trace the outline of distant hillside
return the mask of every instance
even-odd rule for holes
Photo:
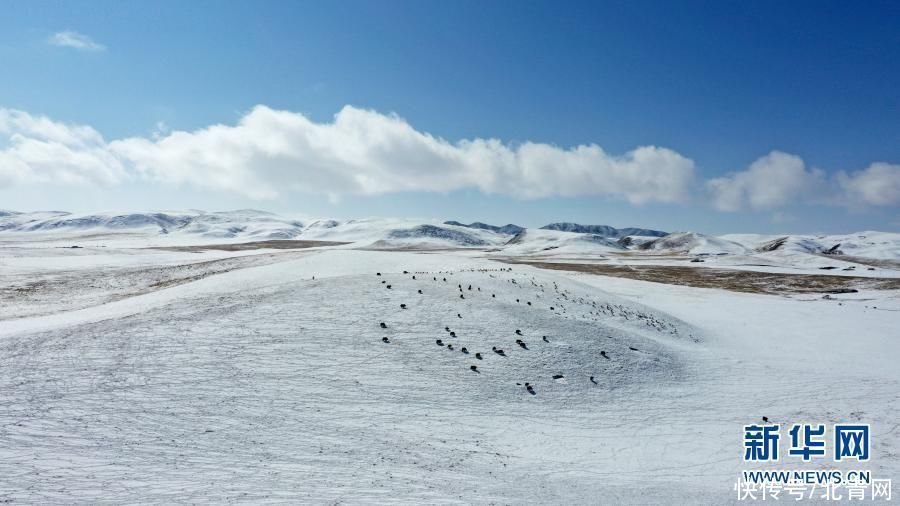
[[[639,236],[662,237],[668,234],[666,232],[632,227],[619,229],[605,225],[584,225],[567,222],[561,222],[559,223],[551,223],[540,228],[542,229],[578,233],[584,233],[593,234],[605,237],[618,238],[629,236]]]
[[[680,232],[670,234],[658,239],[640,245],[638,249],[662,252],[670,252],[687,253],[699,255],[747,254],[750,250],[746,247],[738,243],[724,239],[691,232]]]
[[[394,239],[437,239],[456,244],[466,246],[481,246],[489,244],[484,240],[475,235],[431,225],[424,224],[410,229],[402,229],[394,230],[389,233],[389,238]]]
[[[118,213],[75,214],[63,212],[18,213],[5,211],[0,215],[0,231],[15,232],[49,232],[76,233],[86,231],[111,231],[165,235],[173,234],[215,238],[293,239],[304,230],[301,222],[285,218],[263,211],[247,209],[222,212],[187,211]]]
[[[514,235],[524,230],[524,228],[513,224],[508,224],[504,226],[499,226],[491,225],[479,222],[474,222],[467,225],[456,221],[445,221],[444,224],[449,225],[493,231],[494,232],[503,234]]]

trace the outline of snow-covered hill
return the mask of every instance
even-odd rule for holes
[[[467,225],[456,221],[445,221],[444,224],[449,225],[488,230],[503,234],[515,235],[524,230],[524,228],[513,224],[509,224],[502,226],[491,225],[479,222],[474,222]]]
[[[614,253],[628,252],[632,254],[749,257],[784,264],[815,263],[819,266],[830,265],[820,255],[828,255],[836,262],[851,261],[855,258],[900,261],[900,234],[872,231],[848,234],[820,235],[772,235],[734,234],[711,236],[693,232],[667,233],[650,229],[555,223],[536,229],[527,229],[514,225],[497,226],[478,222],[467,224],[451,221],[377,218],[341,220],[286,217],[258,210],[242,210],[219,212],[191,211],[174,211],[77,214],[59,211],[24,213],[4,209],[0,214],[0,241],[77,243],[83,237],[109,245],[129,242],[158,245],[199,244],[272,240],[324,240],[350,243],[347,247],[386,249],[437,249],[456,248],[489,249],[503,255],[585,255],[597,258]]]
[[[637,236],[660,237],[665,236],[667,232],[632,227],[620,229],[605,225],[584,225],[567,222],[562,222],[558,223],[551,223],[540,228],[546,230],[554,230],[567,232],[582,233],[614,238],[620,238],[628,236]]]
[[[601,255],[614,251],[622,251],[626,249],[621,242],[607,236],[540,229],[528,229],[521,232],[508,242],[502,250],[503,255],[513,255]]]
[[[741,428],[766,416],[780,423],[807,421],[871,423],[873,434],[871,469],[875,478],[897,476],[897,386],[896,297],[872,292],[856,299],[774,297],[547,270],[498,262],[467,250],[417,252],[343,248],[231,254],[219,251],[188,252],[142,248],[82,250],[0,247],[0,503],[275,503],[722,504],[733,502],[733,484],[746,464],[741,458]],[[373,222],[309,224],[321,234],[345,228],[364,242],[401,229],[418,238],[444,234],[397,221]],[[534,230],[509,245],[590,241],[585,234]],[[846,469],[857,463],[828,464]]]
[[[512,235],[493,228],[411,219],[292,219],[258,211],[118,213],[22,213],[0,212],[0,452],[0,503],[285,503],[718,504],[733,502],[733,485],[743,467],[740,440],[742,426],[768,418],[783,424],[806,421],[870,423],[873,430],[871,469],[875,478],[897,476],[900,433],[891,430],[898,417],[897,321],[900,269],[891,261],[859,260],[857,256],[897,257],[898,234],[874,232],[828,236],[706,236],[694,233],[626,237],[530,228]]]
[[[900,234],[874,231],[865,231],[851,234],[774,236],[742,234],[732,234],[720,236],[721,239],[729,240],[740,243],[758,252],[773,252],[844,255],[876,259],[900,260]]]
[[[386,248],[416,248],[423,249],[475,247],[480,248],[501,245],[509,239],[509,235],[489,230],[444,224],[435,221],[423,223],[422,221],[405,219],[379,219],[339,220],[320,220],[311,222],[301,234],[302,239],[350,242],[359,247]]]
[[[639,248],[646,251],[678,253],[684,253],[694,255],[713,255],[744,254],[749,252],[748,248],[738,243],[724,239],[691,232],[679,232],[670,234],[652,241],[642,244]]]
[[[476,227],[458,226],[404,219],[318,220],[300,220],[282,217],[272,213],[253,210],[222,212],[187,211],[183,212],[113,213],[76,214],[60,212],[40,213],[22,213],[6,212],[0,216],[0,231],[7,237],[17,236],[23,239],[53,239],[68,240],[82,236],[103,234],[113,237],[141,237],[153,239],[156,244],[201,243],[219,240],[232,241],[247,241],[281,239],[323,240],[349,242],[364,247],[415,247],[428,248],[451,247],[482,247],[502,244],[509,239],[509,233]]]
[[[142,234],[147,236],[172,234],[176,236],[226,239],[242,237],[249,239],[290,239],[296,237],[303,229],[303,222],[281,217],[275,214],[256,210],[237,210],[224,212],[182,211],[78,214],[63,212],[12,213],[0,216],[0,231],[11,232],[26,232],[35,234],[54,233],[73,235],[91,233],[121,233]]]

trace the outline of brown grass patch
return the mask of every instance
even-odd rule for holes
[[[669,284],[706,288],[716,288],[739,292],[770,294],[819,293],[835,293],[843,290],[864,289],[900,289],[900,278],[882,278],[851,276],[775,273],[683,266],[620,265],[540,262],[507,258],[499,261],[512,264],[525,264],[545,269],[569,271]]]

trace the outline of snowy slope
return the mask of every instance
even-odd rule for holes
[[[770,236],[738,234],[723,235],[719,238],[737,242],[758,251],[783,251],[791,253],[831,253],[877,259],[894,260],[900,260],[900,234],[874,231],[866,231],[849,234]]]
[[[870,466],[876,476],[895,476],[900,435],[890,431],[898,415],[900,380],[891,358],[898,344],[889,338],[898,301],[879,299],[876,311],[867,300],[804,301],[552,272],[444,253],[319,250],[210,274],[195,281],[72,311],[2,321],[0,336],[0,499],[20,503],[146,502],[439,503],[590,504],[726,503],[733,500],[732,484],[741,468],[740,427],[765,415],[777,421],[861,421],[872,424],[877,440]],[[136,280],[146,268],[136,263],[130,276]],[[853,335],[853,347],[840,346],[846,335]]]
[[[405,219],[373,219],[345,220],[319,219],[302,221],[255,210],[241,210],[224,212],[187,211],[183,212],[114,213],[74,214],[57,212],[45,213],[6,213],[0,216],[0,239],[37,240],[73,240],[79,237],[94,237],[102,235],[122,241],[131,238],[152,238],[155,244],[199,244],[220,241],[232,242],[283,239],[322,240],[352,242],[358,246],[381,247],[483,247],[501,244],[509,239],[507,232],[464,226],[446,225],[433,220],[429,222]]]
[[[602,255],[614,251],[622,251],[626,249],[614,239],[593,234],[566,232],[540,229],[528,229],[519,233],[502,248],[502,254],[507,255]]]
[[[733,502],[733,484],[742,468],[740,428],[765,416],[782,423],[860,421],[873,426],[872,473],[877,478],[897,476],[900,433],[892,429],[900,413],[896,326],[900,303],[895,291],[841,295],[834,298],[766,296],[537,269],[490,261],[480,249],[412,252],[335,249],[245,253],[210,251],[196,253],[140,248],[96,248],[91,251],[0,246],[0,294],[5,295],[0,324],[0,503],[170,503],[275,502],[282,503],[719,504]],[[305,230],[331,240],[354,237],[369,245],[398,230],[416,230],[421,221],[364,220],[351,222],[309,222]],[[554,251],[581,247],[586,234],[531,230],[507,247],[537,252],[540,244],[563,244]]]
[[[342,220],[285,217],[263,211],[245,210],[219,212],[176,211],[75,214],[58,211],[24,213],[0,210],[0,243],[43,243],[49,246],[87,245],[106,246],[147,245],[181,245],[272,240],[322,240],[352,243],[348,247],[391,249],[445,249],[449,248],[498,249],[509,255],[543,255],[548,253],[600,257],[615,251],[646,252],[650,258],[661,254],[747,257],[746,263],[763,262],[791,264],[811,262],[820,267],[831,265],[842,268],[855,257],[900,262],[900,234],[874,231],[829,235],[775,235],[731,234],[714,237],[688,231],[658,237],[662,232],[638,228],[620,229],[606,226],[556,223],[537,229],[526,229],[513,225],[500,227],[477,222],[466,225],[450,221],[377,218]],[[816,258],[824,253],[834,253],[832,260]]]
[[[16,231],[28,230],[31,226],[38,225],[45,222],[57,219],[69,213],[54,211],[44,212],[24,213],[7,210],[0,212],[0,232],[7,231],[15,232]]]
[[[685,253],[696,255],[743,254],[749,252],[748,248],[738,243],[724,239],[691,232],[673,233],[641,245],[640,249],[647,251],[658,252]]]
[[[449,225],[486,230],[488,230],[503,234],[514,235],[524,230],[524,228],[513,224],[509,224],[502,226],[491,225],[480,222],[475,222],[468,224],[463,224],[459,222],[450,220],[452,221],[445,221],[444,224]]]
[[[322,503],[345,498],[357,502],[579,502],[600,492],[625,494],[627,484],[605,484],[567,472],[555,477],[554,469],[578,471],[572,462],[542,462],[540,455],[565,451],[569,459],[588,458],[584,437],[603,455],[632,453],[637,462],[649,456],[641,449],[607,439],[590,427],[610,418],[609,403],[683,382],[690,373],[684,352],[699,346],[699,335],[683,322],[558,277],[500,270],[496,264],[444,256],[334,250],[280,263],[222,273],[191,283],[73,312],[16,320],[0,329],[0,402],[0,497],[23,502],[125,502],[255,500]],[[532,420],[556,420],[538,433]],[[418,274],[399,274],[400,266]]]
[[[559,231],[590,234],[618,239],[627,236],[637,236],[660,237],[665,236],[667,232],[632,227],[620,229],[605,225],[585,225],[567,222],[551,223],[540,228],[544,230],[554,230]]]
[[[77,214],[58,212],[19,213],[0,217],[0,231],[7,233],[28,233],[35,237],[61,237],[103,233],[154,236],[172,235],[172,237],[222,239],[244,238],[248,240],[273,239],[289,239],[299,235],[304,225],[299,221],[281,217],[272,213],[254,210],[238,210],[222,212],[183,211],[147,212]]]
[[[488,230],[443,224],[433,221],[424,223],[418,220],[400,219],[361,219],[344,221],[328,220],[314,221],[307,226],[301,237],[307,239],[351,242],[358,246],[382,248],[399,248],[410,247],[433,248],[471,247],[486,247],[501,244],[509,239],[508,235]]]

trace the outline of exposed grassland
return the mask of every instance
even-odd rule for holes
[[[773,294],[816,293],[834,293],[856,289],[900,289],[900,278],[886,278],[809,274],[796,274],[761,272],[685,266],[635,265],[620,265],[573,263],[557,263],[506,258],[500,261],[513,264],[525,264],[546,269],[570,271],[625,278],[669,284],[706,288],[716,288],[739,292]]]

